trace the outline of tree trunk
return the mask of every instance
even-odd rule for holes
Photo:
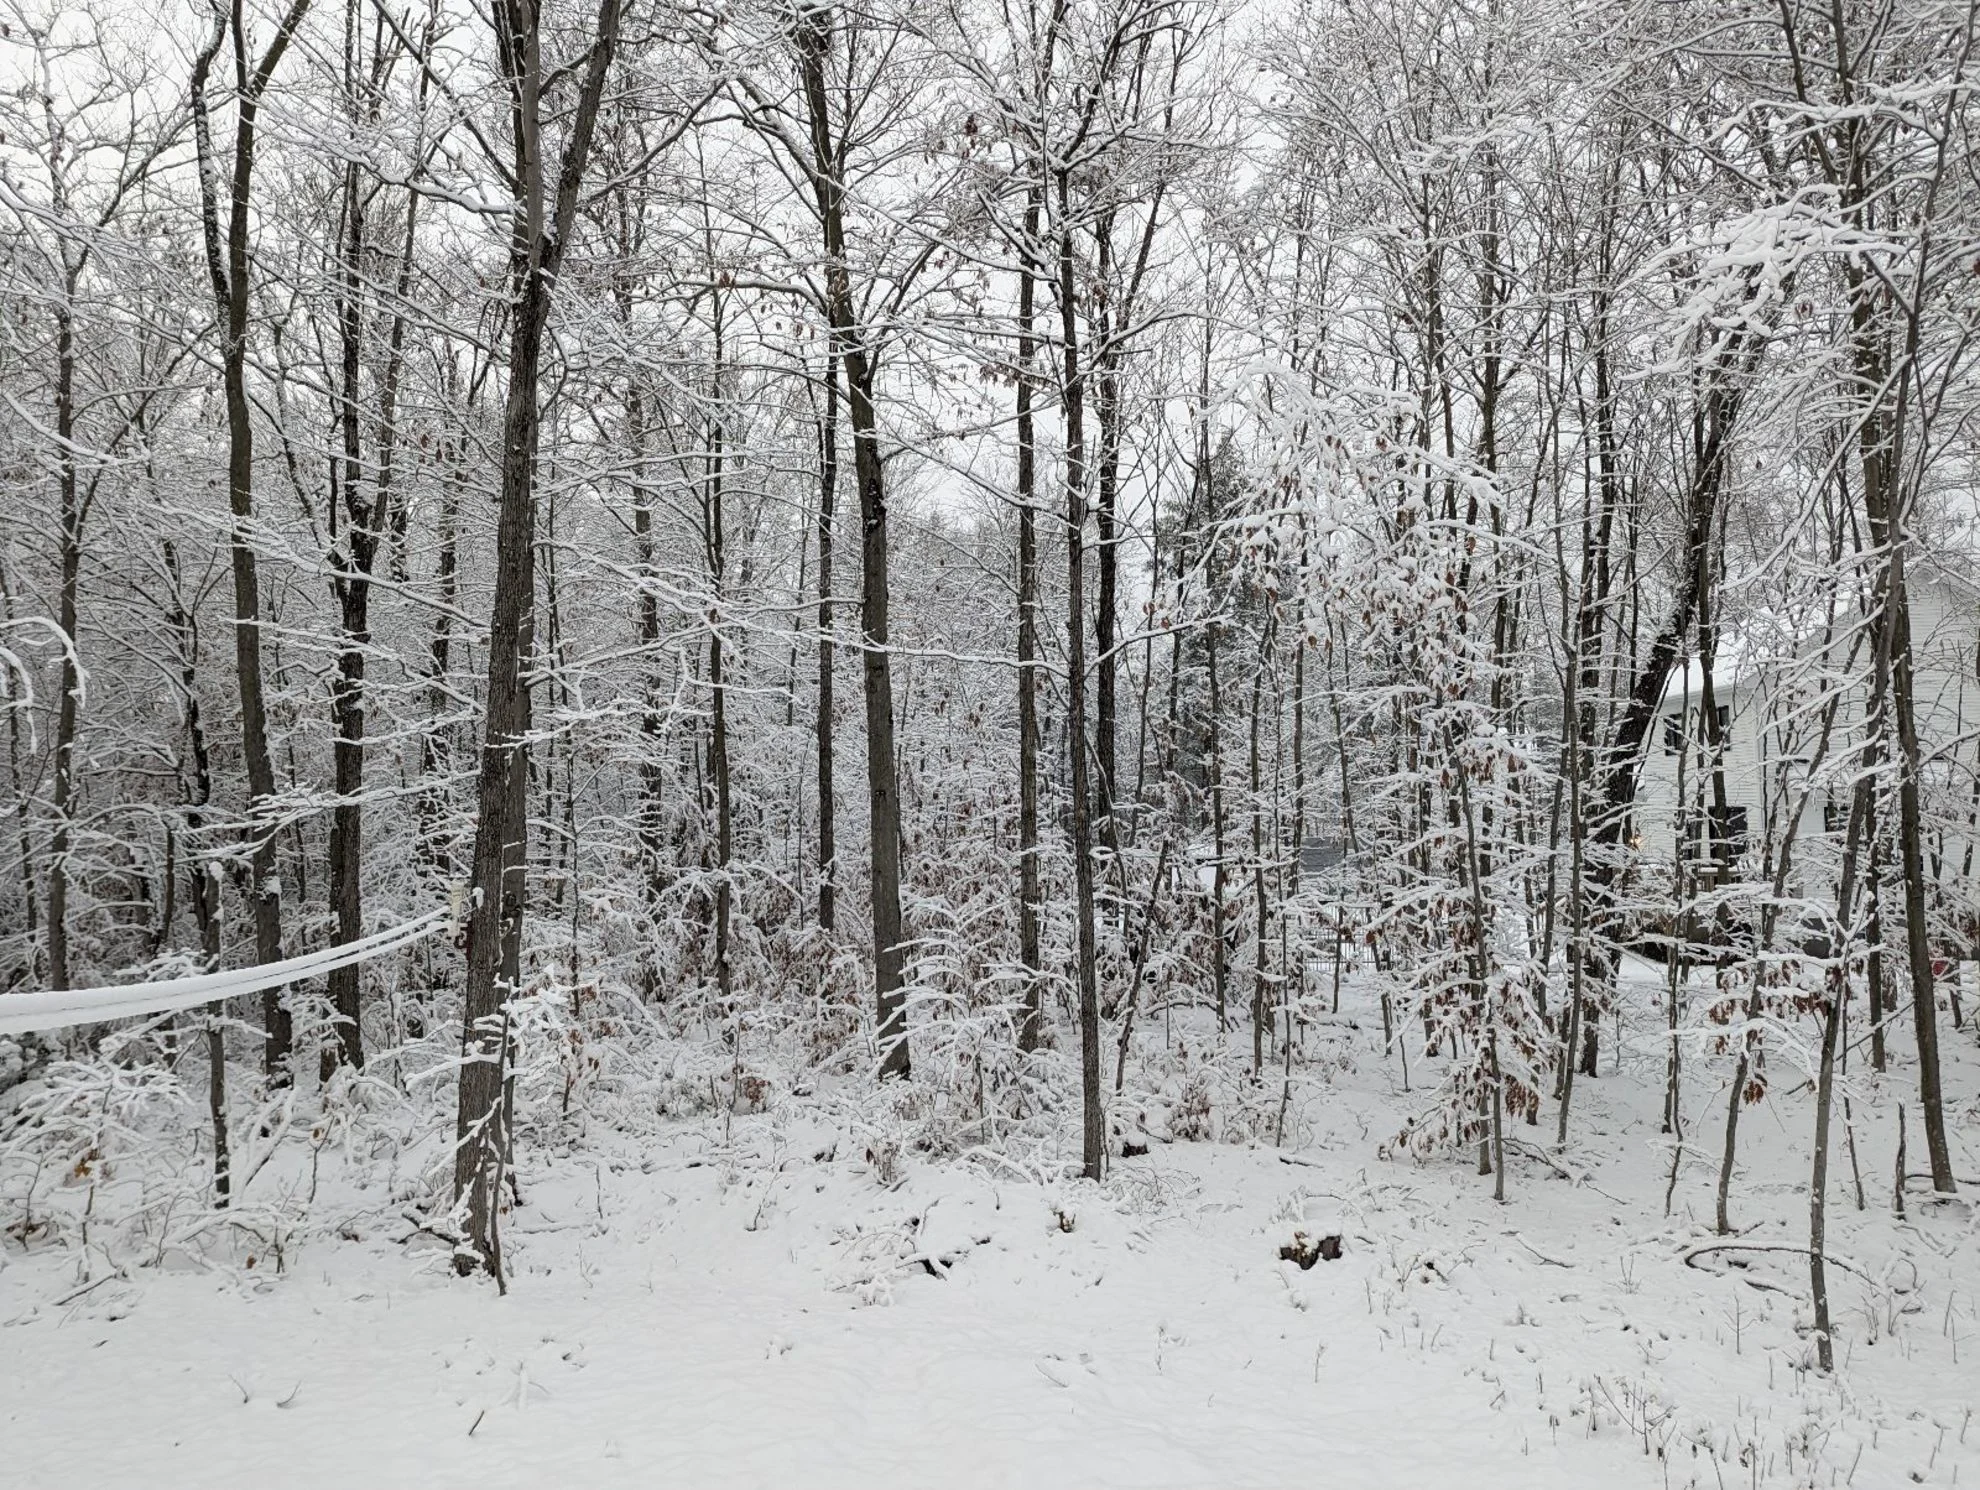
[[[910,1074],[901,938],[900,867],[901,835],[890,654],[887,503],[874,400],[876,366],[859,322],[845,257],[843,157],[844,138],[834,141],[825,64],[832,42],[832,12],[823,7],[806,12],[796,35],[812,150],[811,176],[826,254],[826,311],[845,369],[862,523],[861,627],[868,786],[869,867],[875,974],[875,997],[881,1075],[905,1077]]]
[[[1598,1000],[1605,995],[1615,967],[1610,948],[1617,888],[1626,856],[1625,835],[1636,796],[1643,743],[1661,704],[1665,688],[1695,618],[1699,596],[1707,594],[1713,549],[1713,532],[1743,401],[1743,380],[1752,370],[1765,344],[1756,333],[1732,337],[1709,375],[1712,380],[1695,415],[1693,468],[1686,500],[1685,569],[1671,610],[1634,675],[1620,716],[1600,760],[1601,781],[1593,824],[1593,852],[1587,856],[1580,998]],[[1584,1075],[1596,1075],[1596,1021],[1579,1009],[1572,1019],[1581,1032],[1580,1069]]]
[[[820,500],[817,535],[818,555],[818,615],[819,636],[816,734],[816,760],[819,830],[817,856],[819,870],[818,909],[819,926],[829,934],[836,932],[837,886],[834,761],[835,710],[833,617],[833,547],[838,485],[839,361],[836,347],[828,349],[825,366],[825,402],[819,425],[820,461]]]
[[[1262,1080],[1267,1003],[1267,901],[1265,869],[1263,803],[1259,733],[1265,666],[1263,655],[1253,676],[1248,755],[1248,772],[1251,797],[1251,834],[1255,927],[1255,954],[1252,981],[1253,1080]],[[1269,624],[1266,638],[1260,652],[1271,647]]]
[[[176,547],[168,540],[163,546],[164,567],[170,586],[170,602],[166,619],[177,653],[180,702],[193,769],[192,783],[181,788],[185,793],[185,826],[196,841],[205,826],[204,816],[212,795],[211,759],[197,687],[197,638],[194,620],[184,604]],[[208,1068],[207,1097],[214,1150],[213,1183],[216,1209],[226,1209],[231,1195],[231,1164],[227,1107],[224,999],[207,1006],[203,1020]],[[190,852],[187,857],[188,889],[201,939],[203,972],[218,972],[222,958],[222,906],[219,867],[206,852]]]
[[[872,396],[872,375],[863,353],[846,356],[856,471],[861,488],[863,681],[866,720],[871,893],[874,945],[876,1007],[882,1074],[905,1077],[911,1073],[905,1012],[900,883],[901,832],[894,734],[893,696],[889,636],[889,602],[887,508]]]
[[[369,602],[379,547],[388,534],[394,496],[393,475],[397,438],[397,396],[404,358],[405,306],[410,288],[418,193],[408,192],[400,259],[374,443],[376,474],[370,504],[361,501],[362,449],[359,409],[364,225],[357,167],[347,169],[346,188],[349,216],[339,328],[342,357],[342,498],[349,539],[344,549],[334,547],[337,508],[332,506],[332,590],[339,604],[342,638],[332,690],[335,793],[329,852],[330,900],[337,919],[333,942],[341,946],[362,939],[362,794],[365,768],[365,668],[370,643]],[[326,1055],[360,1070],[364,1065],[358,964],[332,970],[326,984],[338,1038]]]
[[[362,500],[362,444],[359,407],[363,319],[362,282],[365,229],[359,171],[355,161],[345,171],[345,228],[338,322],[341,357],[341,404],[342,468],[339,486],[347,532],[344,546],[336,545],[338,506],[334,498],[330,508],[332,589],[340,610],[341,639],[331,697],[335,729],[333,763],[335,796],[329,843],[329,891],[336,922],[334,944],[347,944],[362,938],[362,851],[366,649],[370,642],[368,611],[371,578],[380,536],[388,515],[389,487],[382,466],[372,509]],[[364,1064],[358,966],[351,963],[328,974],[327,992],[338,1039],[324,1054],[324,1078],[335,1060],[359,1069]],[[409,216],[406,248],[408,260],[412,248]],[[354,94],[349,102],[354,119],[357,107]]]
[[[1096,556],[1094,754],[1094,814],[1103,821],[1113,814],[1117,759],[1117,504],[1120,446],[1119,348],[1116,343],[1117,328],[1104,298],[1097,310],[1098,347],[1095,408],[1099,441],[1094,507]],[[1111,283],[1112,217],[1108,213],[1097,231],[1097,277],[1102,287]]]
[[[426,700],[428,715],[421,732],[420,765],[422,782],[418,808],[420,821],[419,858],[432,872],[451,877],[456,870],[453,836],[444,821],[448,809],[447,792],[441,778],[453,751],[439,722],[454,704],[448,678],[452,657],[452,619],[458,596],[458,514],[463,475],[457,464],[443,483],[437,535],[439,546],[435,577],[438,593],[429,648]],[[464,459],[465,436],[454,460]]]
[[[643,391],[635,384],[627,393],[627,424],[635,465],[633,493],[635,558],[640,579],[636,633],[642,656],[640,731],[641,736],[639,834],[649,901],[657,900],[661,887],[664,850],[663,792],[665,773],[659,758],[662,728],[658,686],[651,659],[661,635],[653,536],[653,491],[646,477],[647,442],[646,403]]]
[[[1068,173],[1061,167],[1056,180],[1059,216],[1058,290],[1064,363],[1062,401],[1066,445],[1068,633],[1067,738],[1070,761],[1071,816],[1077,905],[1077,949],[1083,1127],[1083,1173],[1095,1182],[1104,1176],[1106,1156],[1100,1044],[1091,806],[1087,753],[1085,627],[1083,577],[1084,531],[1086,516],[1083,371],[1080,360]]]
[[[1914,1023],[1919,1063],[1920,1101],[1934,1191],[1950,1195],[1956,1190],[1945,1126],[1936,1019],[1936,1001],[1923,858],[1923,832],[1919,782],[1922,772],[1920,743],[1916,732],[1909,615],[1901,545],[1889,548],[1892,575],[1887,604],[1891,607],[1893,700],[1900,750],[1898,839],[1904,891],[1907,939]]]
[[[717,829],[717,874],[715,906],[715,953],[717,984],[725,1019],[732,1015],[731,941],[733,828],[730,761],[722,611],[725,570],[724,490],[725,432],[719,416],[711,431],[710,452],[705,494],[704,523],[713,612],[708,645],[709,684],[711,700],[711,768],[715,785]],[[716,382],[718,400],[721,375],[719,314],[718,310]]]
[[[1864,411],[1858,425],[1864,508],[1872,543],[1883,559],[1876,586],[1877,677],[1874,681],[1870,727],[1880,756],[1885,728],[1894,727],[1898,745],[1897,844],[1905,914],[1906,946],[1919,1065],[1921,1113],[1935,1192],[1954,1193],[1955,1187],[1945,1129],[1936,1023],[1936,1001],[1927,910],[1920,792],[1921,752],[1916,729],[1911,636],[1905,567],[1907,537],[1901,513],[1893,420],[1880,406]],[[1854,283],[1853,354],[1859,387],[1882,389],[1888,380],[1888,361],[1878,343],[1870,285],[1859,278]]]
[[[1213,620],[1205,628],[1209,691],[1208,747],[1209,751],[1209,793],[1211,798],[1213,837],[1212,898],[1212,978],[1220,1036],[1228,1028],[1228,946],[1225,923],[1228,877],[1226,861],[1226,822],[1221,723],[1222,707],[1217,623]]]
[[[27,976],[31,978],[36,971],[33,949],[38,947],[38,897],[35,879],[31,803],[22,767],[26,746],[21,729],[23,709],[11,708],[5,711],[8,725],[9,775],[16,830],[19,879],[19,895],[31,949]],[[0,555],[0,617],[11,627],[16,620],[13,592],[4,557]]]
[[[57,367],[55,414],[58,441],[60,521],[60,582],[58,618],[64,637],[57,732],[54,751],[53,822],[49,855],[47,927],[48,987],[59,990],[71,987],[67,912],[74,784],[74,751],[79,722],[81,679],[78,663],[78,598],[82,551],[83,515],[79,502],[75,450],[75,356],[73,316],[74,276],[65,277],[64,298],[56,309]],[[58,190],[56,204],[59,210],[63,204]]]
[[[242,749],[250,793],[250,811],[244,834],[250,855],[250,891],[258,962],[281,960],[281,887],[276,858],[275,784],[267,731],[261,649],[262,610],[253,537],[254,517],[252,416],[245,385],[250,294],[250,210],[259,102],[311,0],[292,0],[267,50],[251,72],[244,19],[237,5],[231,19],[218,15],[213,36],[194,62],[192,89],[206,259],[222,331],[223,382],[228,433],[229,539],[234,601],[236,670],[242,721]],[[236,116],[224,246],[217,199],[218,164],[214,156],[205,89],[211,65],[231,30]],[[271,1084],[286,1084],[292,1041],[291,1018],[281,988],[263,993],[264,1069]]]
[[[1847,977],[1839,972],[1833,976],[1823,1010],[1822,1040],[1817,1080],[1816,1119],[1810,1190],[1810,1240],[1809,1255],[1814,1327],[1820,1369],[1826,1373],[1834,1370],[1833,1342],[1826,1272],[1826,1185],[1837,1049],[1847,990]]]
[[[1018,1041],[1021,1052],[1037,1049],[1042,1015],[1038,801],[1037,632],[1039,589],[1035,491],[1035,430],[1033,413],[1035,276],[1034,267],[1042,206],[1042,187],[1034,184],[1027,193],[1019,287],[1018,358],[1016,396],[1016,497],[1019,518],[1017,663],[1019,755],[1019,953],[1024,971],[1023,1006]]]
[[[620,15],[619,0],[601,0],[584,78],[549,204],[540,145],[539,93],[543,77],[538,14],[522,0],[498,0],[493,16],[513,117],[512,315],[501,463],[494,603],[489,635],[486,709],[473,856],[454,1187],[464,1229],[455,1264],[463,1274],[482,1267],[502,1282],[497,1222],[502,1172],[509,1151],[503,1103],[508,1037],[507,1000],[518,991],[526,886],[527,800],[531,698],[523,667],[534,646],[535,568],[535,466],[539,420],[538,386],[542,349],[563,250],[569,241],[605,78],[615,49]]]

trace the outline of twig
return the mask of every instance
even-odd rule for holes
[[[1625,1202],[1594,1185],[1590,1174],[1573,1172],[1540,1148],[1517,1139],[1507,1138],[1507,1147],[1520,1155],[1543,1163],[1561,1177],[1578,1187],[1584,1187],[1620,1206]]]
[[[55,1307],[61,1307],[91,1292],[103,1284],[123,1277],[122,1272],[111,1272],[55,1301]]]
[[[1554,1258],[1540,1252],[1524,1239],[1518,1231],[1506,1233],[1511,1236],[1543,1264],[1569,1269],[1573,1268],[1574,1264]]]

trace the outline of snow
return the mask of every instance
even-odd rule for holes
[[[633,1130],[575,1117],[520,1147],[522,1204],[507,1216],[508,1295],[446,1271],[447,1247],[404,1220],[405,1160],[381,1143],[317,1155],[321,1190],[272,1270],[265,1235],[107,1260],[74,1240],[0,1248],[0,1422],[13,1484],[171,1486],[1122,1486],[1587,1487],[1980,1484],[1980,1241],[1966,1200],[1933,1208],[1914,1187],[1905,1223],[1888,1216],[1895,1109],[1910,1075],[1853,1072],[1855,1131],[1869,1206],[1858,1213],[1844,1157],[1830,1199],[1836,1281],[1840,1369],[1832,1381],[1810,1370],[1804,1259],[1790,1252],[1685,1255],[1707,1243],[1724,1095],[1706,1069],[1691,1076],[1690,1155],[1668,1220],[1661,1200],[1671,1150],[1655,1129],[1662,1057],[1652,1041],[1626,1041],[1621,1070],[1577,1085],[1573,1143],[1554,1159],[1546,1128],[1525,1130],[1504,1207],[1468,1164],[1382,1157],[1411,1103],[1367,1018],[1314,1028],[1315,1075],[1296,1094],[1304,1148],[1157,1141],[1095,1188],[1044,1162],[921,1156],[875,1165],[830,1096],[784,1099],[762,1115],[706,1116]],[[1785,1081],[1744,1119],[1736,1240],[1762,1248],[1805,1242],[1807,1095]],[[1979,1171],[1971,1033],[1948,1034],[1957,1166]],[[1303,1270],[1277,1255],[1299,1233],[1342,1236],[1341,1256]]]
[[[1737,647],[1722,643],[1714,660],[1713,679],[1716,702],[1729,703],[1754,680],[1757,670]],[[1696,657],[1686,656],[1675,663],[1667,676],[1659,706],[1661,711],[1667,712],[1691,702],[1694,697],[1702,695],[1704,670]]]
[[[408,946],[441,929],[449,919],[446,911],[433,911],[353,942],[334,945],[281,961],[167,980],[80,989],[64,989],[0,995],[0,1035],[10,1035],[181,1010],[252,994],[323,975],[336,968],[365,961]]]

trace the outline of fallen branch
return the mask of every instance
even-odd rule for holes
[[[1516,1153],[1544,1164],[1559,1176],[1577,1187],[1585,1187],[1613,1203],[1620,1205],[1626,1203],[1595,1185],[1588,1173],[1577,1174],[1566,1167],[1542,1149],[1509,1136],[1506,1140],[1506,1146]]]
[[[1683,1254],[1682,1260],[1687,1267],[1698,1268],[1696,1259],[1713,1253],[1735,1251],[1765,1253],[1791,1253],[1806,1257],[1812,1255],[1811,1249],[1802,1245],[1787,1243],[1768,1243],[1729,1241],[1719,1241],[1698,1246]],[[1823,1260],[1871,1282],[1875,1281],[1871,1274],[1861,1267],[1847,1260],[1825,1252]]]
[[[70,1293],[55,1301],[55,1307],[62,1307],[86,1295],[103,1284],[124,1277],[122,1272],[112,1272]]]
[[[1516,1231],[1512,1231],[1509,1235],[1543,1264],[1569,1269],[1573,1268],[1574,1264],[1548,1256],[1532,1246]]]

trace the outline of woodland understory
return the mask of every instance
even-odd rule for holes
[[[264,1270],[334,1241],[360,1177],[404,1245],[516,1295],[537,1177],[599,1154],[597,1214],[637,1144],[705,1143],[726,1180],[856,1163],[870,1204],[939,1174],[1021,1185],[1052,1216],[1158,1209],[1165,1151],[1229,1144],[1290,1173],[1353,1129],[1365,1166],[1493,1208],[1503,1237],[1621,1164],[1680,1274],[1771,1267],[1761,1291],[1791,1297],[1796,1376],[1826,1377],[1922,1296],[1955,1328],[1974,1300],[1917,1259],[1972,1260],[1979,1157],[1980,590],[1974,576],[1980,247],[1974,0],[1314,0],[1284,8],[1200,0],[502,1],[200,0],[141,15],[118,0],[0,0],[0,996],[167,980],[340,946],[444,907],[446,932],[320,978],[178,1014],[0,1039],[0,1271],[73,1261],[77,1290],[180,1266]],[[909,1244],[847,1285],[866,1302],[961,1263]],[[1802,1440],[1769,1450],[1767,1476],[1852,1468]],[[1647,771],[1674,771],[1673,833],[1645,809]],[[1327,1234],[1366,1248],[1386,1234],[1363,1213]],[[1604,1408],[1651,1446],[1653,1408]]]

